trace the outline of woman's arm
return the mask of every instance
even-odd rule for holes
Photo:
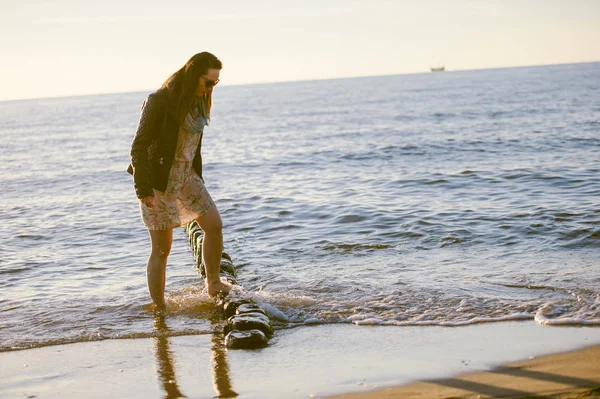
[[[140,118],[130,151],[131,164],[133,168],[133,175],[135,188],[137,197],[141,199],[153,195],[150,172],[150,167],[148,157],[148,148],[153,140],[157,139],[164,114],[164,107],[157,94],[152,92],[147,98],[142,106]]]

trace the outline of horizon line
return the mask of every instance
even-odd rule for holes
[[[424,71],[422,72],[413,72],[389,74],[371,75],[346,76],[340,77],[331,77],[311,79],[306,79],[279,81],[259,82],[248,83],[230,84],[221,85],[224,87],[233,87],[257,85],[280,84],[319,81],[337,80],[376,77],[385,77],[411,75],[429,74],[433,71]],[[53,96],[0,99],[0,103],[7,102],[12,102],[34,100],[56,99],[78,97],[126,94],[131,93],[150,92],[157,89],[140,89],[142,90],[107,92],[87,93],[60,95]],[[511,66],[506,66],[483,68],[457,69],[446,69],[444,73],[505,69],[552,66],[586,64],[600,63],[600,59],[595,61],[569,62],[562,63],[540,64],[534,64]]]

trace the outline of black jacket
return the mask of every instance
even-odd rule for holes
[[[153,196],[153,188],[164,193],[166,188],[170,170],[175,154],[180,123],[167,112],[168,93],[167,89],[159,89],[149,95],[142,106],[141,114],[136,133],[131,145],[130,156],[130,164],[127,171],[133,175],[135,191],[138,198]],[[201,137],[193,162],[193,168],[202,179]]]

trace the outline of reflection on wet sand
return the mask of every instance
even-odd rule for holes
[[[169,330],[165,322],[163,315],[156,315],[154,319],[154,328],[160,334],[155,339],[155,354],[158,377],[162,384],[165,392],[164,398],[167,399],[181,398],[186,397],[180,390],[177,384],[175,373],[172,353],[169,347],[168,334]]]
[[[212,344],[211,348],[212,352],[212,367],[213,385],[218,398],[233,398],[239,395],[234,391],[233,391],[229,373],[229,368],[226,351],[222,343],[224,338],[222,333],[215,331],[212,338]]]
[[[164,315],[157,314],[154,318],[154,328],[158,335],[155,339],[155,355],[158,377],[162,385],[165,392],[165,399],[185,398],[186,396],[181,392],[177,383],[176,379],[173,355],[169,347],[169,329],[166,324]],[[219,327],[215,327],[213,335],[211,348],[212,354],[212,359],[211,363],[212,367],[213,385],[217,398],[233,398],[239,396],[232,388],[229,373],[229,367],[227,362],[226,351],[222,344],[223,340],[223,336]]]
[[[212,350],[212,359],[213,385],[218,398],[234,398],[238,395],[231,386],[231,380],[229,377],[229,365],[227,362],[227,353],[223,344],[223,334],[215,330],[213,334],[211,350]]]

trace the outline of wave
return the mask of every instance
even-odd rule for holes
[[[382,244],[331,244],[318,247],[316,248],[326,251],[333,251],[345,253],[358,252],[364,251],[369,252],[382,249],[386,249],[390,248],[390,245]]]
[[[493,323],[518,320],[532,320],[545,325],[597,325],[600,318],[600,293],[588,290],[580,290],[573,296],[574,291],[550,286],[544,286],[508,284],[512,287],[557,291],[560,298],[527,300],[505,300],[476,297],[455,297],[431,293],[415,293],[399,291],[395,294],[366,298],[358,291],[352,300],[345,295],[341,299],[330,298],[331,293],[318,297],[308,297],[303,295],[270,293],[266,292],[251,293],[252,298],[266,308],[273,318],[285,322],[278,325],[281,327],[314,324],[352,323],[357,325],[408,326],[433,326],[454,327],[485,323]]]
[[[246,292],[237,286],[232,295],[252,299],[263,307],[271,319],[275,330],[318,324],[337,324],[344,323],[366,326],[408,327],[417,326],[458,327],[477,324],[529,320],[548,326],[600,326],[600,294],[592,290],[572,290],[546,285],[507,283],[498,285],[510,288],[556,292],[561,299],[548,299],[524,300],[506,300],[469,296],[452,296],[427,290],[420,292],[404,290],[384,295],[365,296],[360,289],[342,289],[313,285],[321,295],[303,295],[299,287],[284,293],[270,292],[263,290]],[[146,322],[131,325],[128,331],[107,324],[93,331],[71,331],[71,335],[65,335],[63,326],[58,331],[63,331],[61,335],[52,337],[26,336],[4,340],[0,344],[0,352],[66,344],[114,339],[131,339],[211,334],[222,331],[224,323],[214,312],[214,303],[200,295],[197,288],[184,288],[168,295],[168,310],[164,315],[168,329],[153,329],[152,314],[148,306],[129,307],[128,318],[135,317]],[[90,314],[109,320],[115,318],[118,312],[102,306]],[[377,271],[365,271],[371,274]]]
[[[191,330],[168,331],[134,332],[123,334],[108,335],[97,333],[91,335],[59,338],[46,340],[35,340],[31,339],[21,340],[14,342],[9,341],[5,342],[0,345],[0,352],[14,351],[38,348],[50,346],[73,344],[74,343],[102,341],[112,339],[132,339],[155,338],[212,334],[213,330],[202,331],[189,329]]]

